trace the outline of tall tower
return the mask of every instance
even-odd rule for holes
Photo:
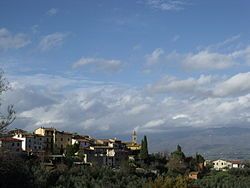
[[[132,134],[132,143],[137,143],[137,137],[135,129]]]

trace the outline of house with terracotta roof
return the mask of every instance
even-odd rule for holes
[[[14,138],[22,141],[22,149],[30,154],[34,154],[38,155],[46,153],[48,154],[50,151],[50,146],[48,143],[48,142],[51,137],[49,136],[44,136],[31,133],[17,133],[12,137]]]
[[[201,173],[199,172],[193,171],[191,172],[190,172],[188,176],[190,180],[191,179],[194,179],[195,180],[200,178],[201,177]]]
[[[89,136],[73,135],[72,140],[72,145],[75,144],[79,144],[79,149],[81,150],[85,148],[87,148],[93,144],[94,143],[94,139],[90,138]]]
[[[0,148],[3,150],[15,153],[18,153],[22,152],[22,140],[17,139],[10,137],[4,137],[0,138]]]

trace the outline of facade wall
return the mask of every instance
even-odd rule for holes
[[[49,152],[51,149],[51,137],[49,136],[45,136],[33,134],[32,135],[22,134],[16,134],[16,135],[12,137],[21,140],[22,140],[22,148],[24,151],[31,152]]]
[[[22,141],[20,140],[15,140],[13,139],[12,141],[8,140],[10,141],[0,140],[0,148],[2,148],[8,150],[12,152],[22,152]]]
[[[52,153],[60,153],[64,151],[66,149],[67,145],[71,145],[72,143],[72,134],[67,133],[62,131],[63,132],[55,130],[57,129],[51,128],[47,128],[41,127],[35,130],[35,134],[44,135],[42,136],[47,136],[46,141],[46,147],[50,149]]]
[[[72,143],[72,134],[70,134],[62,132],[56,131],[55,134],[55,148],[66,149],[67,145],[71,145]]]
[[[213,165],[214,169],[219,170],[229,168],[229,169],[232,168],[232,163],[228,162],[229,161],[219,160],[215,160],[217,161],[213,161]]]

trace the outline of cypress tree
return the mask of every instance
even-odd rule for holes
[[[142,141],[141,142],[140,158],[143,159],[147,159],[148,157],[148,149],[147,138],[144,134],[144,137]]]

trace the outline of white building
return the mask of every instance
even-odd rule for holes
[[[88,137],[90,136],[84,136],[76,135],[72,137],[72,145],[77,144],[79,144],[79,148],[80,150],[83,149],[87,148],[91,146],[92,140],[92,139]]]
[[[229,162],[224,160],[218,159],[220,160],[217,160],[213,161],[213,167],[215,170],[219,170],[228,169],[232,168],[232,163]]]
[[[232,161],[233,160],[229,161],[231,160],[222,160],[221,159],[213,161],[213,168],[216,170],[225,170],[233,168],[244,168],[244,166],[241,162],[241,161],[236,160]]]
[[[22,150],[26,151],[30,153],[48,152],[50,147],[49,141],[51,137],[39,135],[26,133],[25,133],[18,132],[14,134],[13,138],[17,139],[22,141]]]

